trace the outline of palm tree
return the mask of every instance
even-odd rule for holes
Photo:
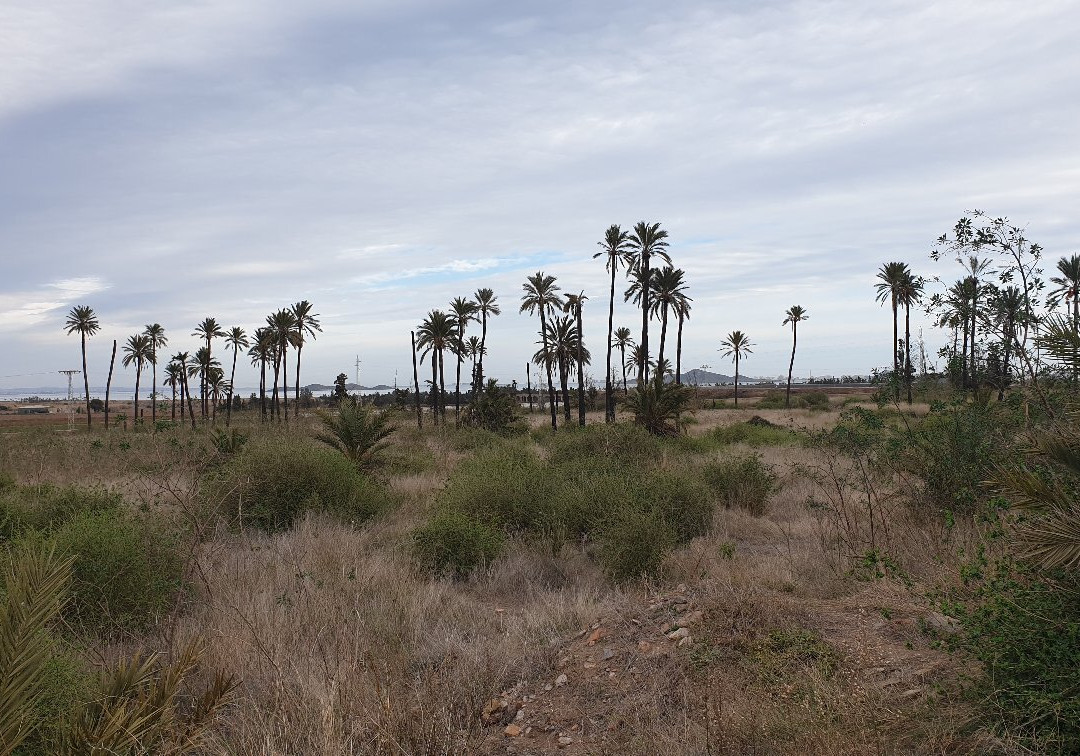
[[[1080,332],[1080,255],[1075,254],[1067,258],[1063,257],[1058,260],[1056,267],[1061,275],[1049,279],[1057,287],[1050,292],[1048,303],[1051,307],[1055,306],[1060,302],[1064,302],[1068,310],[1071,301],[1071,312],[1074,329]]]
[[[904,377],[907,393],[907,401],[910,406],[913,402],[912,392],[913,372],[911,362],[910,335],[910,313],[912,305],[917,304],[921,301],[924,288],[924,283],[923,279],[908,272],[903,278],[900,285],[898,295],[898,302],[905,307],[905,338],[904,343],[905,353]]]
[[[211,422],[216,425],[216,410],[222,395],[224,394],[228,395],[231,391],[231,387],[229,383],[225,381],[223,369],[218,365],[212,365],[208,371],[207,384],[211,399]]]
[[[396,430],[390,413],[359,405],[355,400],[348,399],[341,402],[336,416],[325,410],[316,410],[315,414],[321,423],[325,432],[316,434],[315,439],[338,450],[357,467],[362,469],[370,465],[387,445],[386,439]]]
[[[280,420],[284,414],[284,419],[288,421],[287,390],[287,350],[290,345],[296,345],[298,341],[297,320],[296,316],[291,309],[281,309],[267,317],[267,323],[273,334],[275,343],[274,378],[274,385],[272,407],[272,413]],[[284,378],[284,390],[282,394],[282,406],[278,405],[278,383],[279,377]]]
[[[558,368],[564,409],[564,416],[567,423],[571,422],[568,382],[570,368],[580,359],[587,364],[591,359],[591,355],[582,345],[572,318],[564,316],[547,323],[546,337],[540,341],[541,347],[534,355],[533,360],[535,364],[547,367],[552,365]]]
[[[123,348],[122,366],[129,367],[134,361],[136,368],[136,379],[134,401],[133,425],[137,425],[139,421],[138,403],[141,373],[145,362],[152,360],[154,356],[150,337],[145,333],[134,334],[129,337]]]
[[[302,349],[308,335],[315,341],[315,333],[322,331],[318,313],[312,313],[313,306],[307,299],[293,304],[291,310],[296,320],[295,333],[296,359],[294,417],[298,417],[300,392],[300,365]],[[229,412],[227,410],[227,425]]]
[[[621,354],[622,376],[622,380],[624,392],[624,396],[628,394],[626,372],[627,360],[626,351],[628,347],[632,349],[635,345],[632,337],[632,333],[630,329],[626,327],[620,327],[614,331],[614,339],[609,346],[620,349]]]
[[[584,356],[582,313],[583,304],[588,299],[583,290],[577,294],[568,294],[564,306],[564,312],[572,313],[576,320],[577,346],[577,353],[575,357],[578,370],[578,405],[579,423],[580,427],[585,427],[584,372],[585,361]]]
[[[172,357],[172,361],[176,363],[179,367],[179,376],[181,380],[181,403],[186,395],[188,411],[193,431],[195,428],[195,417],[192,405],[190,389],[187,380],[191,373],[191,367],[186,363],[190,357],[189,352],[180,352]]]
[[[246,349],[251,345],[244,329],[239,326],[235,326],[230,329],[226,335],[226,347],[233,351],[232,365],[229,382],[229,390],[226,421],[226,427],[229,427],[231,420],[231,409],[233,402],[233,395],[236,363],[239,349]],[[299,350],[298,353],[298,375],[297,380],[299,380]],[[294,305],[294,313],[296,307],[299,305]]]
[[[206,343],[206,348],[209,356],[212,348],[212,339],[222,337],[225,333],[214,317],[207,317],[202,322],[197,325],[195,330],[192,335],[204,339]],[[205,419],[208,413],[207,394],[207,387],[204,374],[203,381],[200,383],[202,415]]]
[[[684,295],[686,288],[683,270],[674,268],[670,265],[656,271],[652,278],[651,285],[653,297],[651,307],[653,314],[660,313],[662,327],[658,359],[658,363],[664,361],[667,328],[669,311],[677,305],[680,297]]]
[[[171,420],[175,421],[176,417],[176,401],[177,389],[180,384],[179,369],[179,365],[174,361],[170,360],[164,368],[164,385],[171,388],[172,392],[171,413]],[[181,412],[183,416],[183,404],[181,401]]]
[[[216,405],[211,396],[211,389],[215,376],[222,371],[220,361],[212,356],[210,350],[205,347],[199,347],[194,356],[194,362],[188,369],[190,374],[199,376],[202,384],[207,387],[207,401],[211,422],[216,416]]]
[[[667,252],[667,231],[661,229],[659,221],[651,224],[641,221],[636,224],[629,240],[629,258],[632,269],[637,270],[637,282],[651,282],[651,267],[652,259],[655,255],[670,264],[671,260]],[[648,284],[641,287],[642,331],[640,345],[643,357],[638,378],[640,384],[648,379],[649,352],[648,331],[650,313],[649,292]]]
[[[482,330],[478,367],[476,373],[474,393],[479,393],[483,388],[484,371],[483,366],[483,358],[486,353],[486,340],[488,317],[501,315],[501,310],[497,303],[497,298],[492,289],[488,288],[479,288],[474,295],[474,300],[481,320]]]
[[[463,345],[464,356],[472,360],[472,367],[471,372],[474,397],[478,394],[477,388],[478,364],[478,360],[482,359],[482,355],[484,351],[481,338],[474,335],[467,338]]]
[[[1017,325],[1025,319],[1026,315],[1025,299],[1023,294],[1017,286],[1010,286],[994,292],[991,303],[995,322],[1002,332],[1003,348],[1003,356],[1002,373],[998,388],[998,401],[1004,401],[1004,391],[1009,381],[1012,346],[1017,340]]]
[[[152,423],[156,423],[156,405],[157,395],[156,364],[156,354],[158,349],[163,348],[167,345],[167,340],[164,329],[160,324],[155,323],[146,326],[144,331],[145,335],[149,338],[151,347],[151,363],[153,375],[152,394]]]
[[[964,264],[969,274],[965,279],[967,289],[970,295],[970,307],[969,311],[970,323],[970,357],[971,363],[969,373],[973,389],[978,385],[977,373],[976,324],[978,313],[978,302],[980,294],[984,291],[982,280],[983,275],[989,272],[990,259],[979,259],[976,255],[970,255]]]
[[[260,399],[261,417],[264,422],[267,418],[266,387],[266,371],[267,365],[273,358],[275,351],[275,343],[274,332],[268,327],[262,327],[255,330],[253,343],[248,352],[252,366],[258,365],[260,370]]]
[[[454,345],[454,352],[457,358],[456,373],[455,402],[455,411],[458,418],[456,422],[460,422],[460,388],[461,366],[464,355],[464,340],[465,330],[469,322],[475,321],[478,307],[474,301],[461,297],[456,297],[450,303],[450,308],[456,323],[456,339]]]
[[[798,305],[794,305],[786,311],[784,320],[781,326],[792,325],[793,344],[788,373],[785,400],[785,407],[790,408],[790,396],[793,366],[796,351],[797,339],[797,324],[809,318],[805,309]]]
[[[447,348],[453,348],[457,330],[457,325],[453,316],[440,310],[432,310],[417,329],[417,346],[421,351],[421,363],[430,353],[432,361],[432,398],[434,422],[445,421],[445,405],[443,400],[445,393],[444,353]]]
[[[539,272],[529,277],[523,287],[524,295],[518,312],[538,313],[541,323],[540,335],[542,340],[546,341],[548,333],[547,322],[548,311],[563,307],[563,301],[558,294],[559,288],[555,282],[556,278]],[[549,398],[550,402],[552,431],[557,430],[557,422],[556,399],[550,360],[546,360],[545,365],[547,372]]]
[[[724,357],[729,357],[733,358],[735,367],[735,392],[734,403],[737,408],[738,396],[738,390],[739,368],[740,359],[752,354],[752,344],[749,340],[748,336],[739,330],[735,330],[728,335],[721,343],[722,348],[719,350]]]
[[[902,262],[890,262],[882,265],[877,275],[880,282],[875,286],[877,292],[876,299],[879,303],[890,302],[893,316],[893,339],[892,344],[893,366],[893,379],[895,383],[895,399],[899,402],[900,394],[899,376],[898,321],[899,290],[904,278],[909,272],[908,266]]]
[[[609,424],[615,420],[615,407],[611,373],[611,361],[613,330],[613,317],[616,273],[621,266],[625,267],[630,264],[630,252],[629,233],[624,231],[617,225],[613,224],[606,231],[603,241],[597,243],[602,251],[592,255],[594,259],[601,256],[605,258],[605,266],[610,274],[610,287],[606,358],[605,406],[605,419]]]
[[[66,331],[69,335],[76,332],[80,334],[81,338],[82,360],[86,403],[87,425],[89,430],[92,420],[88,380],[86,354],[86,341],[88,337],[94,335],[101,327],[92,308],[85,306],[75,306],[68,314],[65,324]]]
[[[690,303],[694,300],[683,293],[677,297],[674,307],[678,320],[677,343],[675,378],[676,384],[681,385],[681,362],[683,329],[685,321],[689,319],[690,313],[692,309]]]

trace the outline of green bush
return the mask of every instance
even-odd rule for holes
[[[207,480],[203,498],[206,503],[231,522],[260,528],[269,532],[288,529],[307,512],[326,512],[349,522],[359,523],[368,519],[384,507],[389,497],[385,488],[362,474],[347,458],[336,452],[301,440],[277,439],[259,443],[250,443]]]
[[[86,661],[61,641],[55,640],[51,654],[35,687],[39,695],[30,714],[28,725],[31,729],[29,735],[13,753],[17,756],[32,756],[56,752],[56,748],[66,731],[71,713],[93,697],[95,690],[95,677]]]
[[[710,442],[719,446],[741,443],[753,447],[794,445],[800,443],[800,437],[794,432],[786,428],[774,425],[758,425],[747,422],[718,427],[710,431],[705,437]]]
[[[173,604],[182,588],[182,561],[176,539],[163,531],[119,512],[105,511],[89,511],[75,515],[52,533],[50,539],[55,544],[58,553],[74,556],[69,602],[63,613],[74,623],[91,632],[144,628]]]
[[[448,572],[460,577],[465,575],[474,568],[484,566],[496,558],[502,549],[503,541],[502,532],[459,512],[445,511],[437,514],[426,524],[413,532],[413,553],[419,563],[426,568],[438,573]]]
[[[0,469],[0,493],[16,488],[17,483],[13,475],[6,471]]]
[[[828,410],[830,406],[829,396],[823,391],[796,391],[791,393],[790,408],[807,409],[814,411]],[[758,409],[785,409],[786,390],[769,390],[754,406]]]
[[[462,424],[467,427],[476,428],[499,434],[510,434],[525,431],[525,426],[522,421],[515,390],[498,386],[495,379],[489,379],[486,386],[475,396],[462,413]]]
[[[982,663],[983,673],[971,691],[993,725],[999,723],[1012,733],[1022,735],[1038,753],[1074,753],[1080,738],[1080,577],[1076,571],[1041,572],[1006,557],[991,564],[982,556],[964,571],[973,590],[967,597],[944,604],[944,612],[959,619],[962,631],[950,639],[951,646]]]
[[[676,541],[676,535],[671,525],[656,511],[629,507],[616,510],[607,516],[598,534],[599,558],[602,568],[616,580],[623,581],[636,579],[643,576],[656,574]]]
[[[13,539],[30,530],[49,531],[62,525],[80,514],[99,512],[119,513],[122,506],[122,497],[103,488],[91,488],[76,486],[58,487],[46,484],[30,486],[14,486],[0,491],[0,541]]]
[[[587,425],[583,428],[576,426],[568,426],[556,434],[545,433],[541,439],[549,453],[549,461],[555,465],[574,465],[609,466],[624,469],[638,469],[655,467],[663,457],[663,442],[640,426],[628,423]]]
[[[759,456],[750,454],[725,459],[705,465],[702,469],[702,479],[726,507],[744,509],[755,515],[764,514],[772,495],[777,489],[777,476],[771,467],[763,462]]]

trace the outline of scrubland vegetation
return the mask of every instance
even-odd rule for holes
[[[807,398],[806,408],[776,409],[771,395],[737,410],[697,410],[676,437],[651,435],[626,418],[550,433],[539,414],[512,422],[504,431],[447,426],[417,430],[400,414],[381,454],[358,463],[326,441],[326,420],[303,416],[289,427],[263,425],[241,412],[229,437],[179,425],[157,432],[87,434],[26,431],[6,434],[1,449],[0,533],[4,546],[3,664],[12,665],[13,642],[40,645],[23,686],[0,693],[22,704],[0,723],[16,753],[66,752],[287,753],[578,752],[661,753],[1072,752],[1077,744],[1078,621],[1075,563],[1044,567],[1029,558],[1033,516],[1014,508],[1007,477],[1037,434],[1058,427],[1045,410],[1025,401],[978,401],[925,385],[923,401],[908,405]],[[1073,474],[1032,451],[1044,483],[1075,491]],[[1051,409],[1065,407],[1072,388],[1047,381]],[[14,601],[30,592],[41,617],[21,618]]]

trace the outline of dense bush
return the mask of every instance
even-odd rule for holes
[[[598,534],[599,560],[604,570],[617,580],[627,580],[654,574],[658,571],[664,559],[675,544],[676,538],[673,528],[658,511],[628,507],[614,510],[606,519]]]
[[[307,512],[326,512],[349,522],[361,522],[370,518],[386,504],[389,495],[383,486],[366,477],[347,459],[335,451],[300,440],[278,439],[259,443],[251,443],[208,479],[203,495],[206,503],[231,522],[245,526],[254,526],[270,532],[289,528]]]
[[[118,513],[122,506],[122,497],[103,488],[89,488],[77,486],[59,487],[43,484],[31,486],[11,486],[0,490],[0,541],[13,539],[30,530],[49,531],[62,525],[77,515],[98,512]]]
[[[477,393],[462,413],[462,424],[468,427],[478,428],[495,433],[506,434],[524,431],[524,425],[521,419],[516,392],[510,388],[498,386],[495,379],[489,379],[483,390]]]
[[[755,515],[764,514],[772,495],[777,489],[777,476],[771,467],[763,462],[755,453],[723,459],[707,464],[702,471],[702,477],[704,481],[727,508],[737,507],[746,510]]]
[[[501,531],[480,522],[462,513],[451,511],[445,511],[439,513],[426,524],[413,532],[413,551],[417,560],[422,566],[435,572],[448,572],[460,577],[477,567],[486,565],[497,557],[502,548],[503,536]]]
[[[662,460],[664,446],[662,441],[639,426],[627,423],[587,425],[583,428],[569,425],[556,434],[544,433],[541,438],[549,453],[550,463],[557,465],[599,465],[617,467],[624,470],[654,467]]]
[[[791,408],[807,409],[815,411],[828,410],[830,406],[829,395],[822,391],[796,391],[791,394],[790,404]],[[786,409],[786,390],[769,390],[755,405],[756,409]]]
[[[705,437],[708,442],[719,446],[742,443],[752,447],[793,445],[800,442],[800,437],[794,432],[784,427],[773,425],[760,425],[747,422],[718,427],[710,431]]]

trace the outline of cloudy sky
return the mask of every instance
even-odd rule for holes
[[[795,374],[864,372],[889,362],[890,314],[873,302],[873,273],[887,259],[906,260],[919,273],[954,278],[959,268],[927,258],[933,241],[971,207],[1011,218],[1046,248],[1049,258],[1080,251],[1080,9],[1073,0],[1025,2],[610,1],[395,0],[280,2],[244,0],[5,0],[0,16],[0,387],[56,385],[54,370],[77,366],[78,341],[61,331],[65,312],[78,303],[94,307],[104,328],[90,343],[91,382],[104,383],[110,343],[156,321],[166,326],[172,350],[196,347],[190,331],[206,315],[253,330],[271,310],[304,298],[316,304],[325,332],[305,349],[305,381],[330,382],[360,355],[362,383],[410,380],[409,331],[429,310],[486,285],[498,293],[504,312],[490,325],[488,373],[522,381],[537,325],[517,312],[522,280],[537,268],[557,276],[564,290],[588,292],[586,338],[601,355],[606,312],[606,272],[591,256],[608,225],[659,220],[670,233],[672,259],[687,275],[695,307],[686,331],[684,366],[731,370],[716,350],[722,335],[739,327],[758,345],[744,369],[755,376],[784,373],[791,338],[780,322],[792,303],[808,309]],[[634,312],[619,299],[615,323],[634,325]],[[927,342],[935,349],[944,336],[927,329]],[[246,367],[237,384],[251,386],[253,373]]]

